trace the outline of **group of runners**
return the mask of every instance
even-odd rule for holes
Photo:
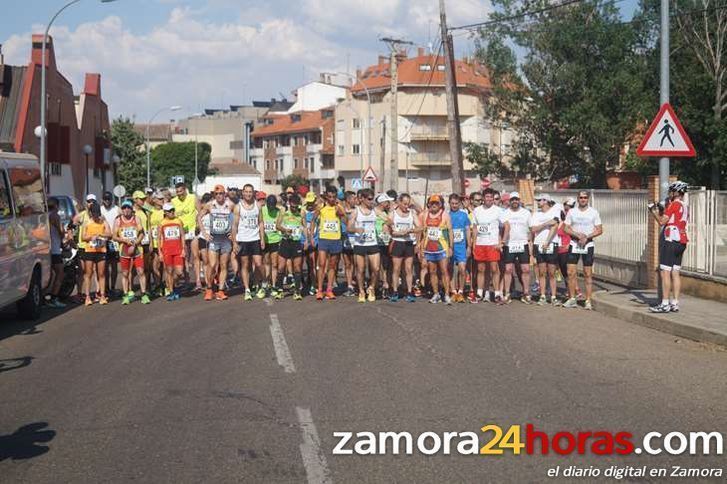
[[[595,241],[603,232],[599,213],[589,205],[589,191],[559,202],[546,193],[537,195],[533,212],[524,206],[518,192],[502,193],[489,189],[466,196],[433,194],[420,207],[407,193],[375,193],[370,189],[344,192],[330,185],[323,194],[289,188],[284,193],[267,195],[246,184],[240,191],[219,185],[199,199],[182,182],[176,186],[176,196],[153,190],[137,191],[117,208],[110,193],[103,194],[101,204],[93,193],[87,196],[85,209],[76,216],[74,236],[83,261],[84,275],[81,291],[86,305],[105,304],[116,280],[116,264],[121,272],[121,303],[126,305],[138,298],[145,305],[156,295],[171,301],[179,299],[183,287],[201,292],[205,301],[227,301],[230,289],[240,284],[244,300],[291,297],[301,301],[306,294],[318,300],[332,300],[342,295],[357,297],[361,304],[381,299],[414,301],[424,296],[432,303],[491,302],[508,305],[516,296],[524,303],[550,304],[572,308],[578,306],[578,264],[582,263],[585,285],[583,307],[591,310],[592,276]],[[558,280],[566,281],[564,294],[558,293]],[[141,292],[135,294],[135,279]]]

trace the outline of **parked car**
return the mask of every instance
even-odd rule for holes
[[[56,198],[59,204],[58,214],[60,218],[62,227],[67,227],[68,225],[79,211],[78,206],[79,208],[78,201],[74,197],[67,195],[51,195],[51,197]]]
[[[42,290],[47,286],[50,276],[50,236],[46,198],[41,178],[37,157],[30,155],[0,152],[0,308],[16,303],[21,317],[32,319],[39,317],[42,303]]]

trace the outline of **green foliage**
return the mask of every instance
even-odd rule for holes
[[[112,122],[110,133],[109,137],[115,154],[121,159],[117,170],[118,182],[126,188],[130,194],[133,190],[143,188],[146,184],[146,167],[144,154],[142,150],[144,143],[144,138],[134,130],[134,125],[132,121],[127,118],[120,117]]]
[[[157,187],[168,186],[172,176],[183,176],[190,187],[195,177],[195,142],[186,142],[180,143],[172,142],[159,145],[151,150],[151,172],[153,185]],[[207,143],[197,143],[198,157],[198,174],[200,181],[204,181],[208,173],[211,151],[211,146]]]
[[[298,175],[291,174],[281,180],[281,183],[283,190],[287,189],[288,187],[292,187],[296,189],[301,186],[309,186],[309,183],[308,179]]]
[[[479,58],[487,65],[495,63],[492,73],[495,86],[492,109],[524,136],[516,150],[516,160],[523,172],[532,172],[539,179],[557,179],[577,173],[582,182],[595,186],[604,186],[606,167],[617,162],[620,147],[642,117],[648,96],[644,96],[644,58],[637,53],[640,37],[634,25],[622,23],[616,6],[592,0],[587,0],[581,3],[543,13],[536,17],[522,17],[503,21],[481,32]],[[491,17],[500,19],[549,5],[546,1],[493,0],[497,12]],[[523,53],[521,65],[516,70],[506,49],[517,49]]]

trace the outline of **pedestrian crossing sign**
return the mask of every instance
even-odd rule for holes
[[[694,157],[696,152],[692,143],[677,117],[672,107],[668,102],[662,105],[637,150],[637,155],[645,157],[653,156],[674,157]]]
[[[354,190],[358,190],[363,188],[362,178],[353,178],[351,184],[351,189]]]

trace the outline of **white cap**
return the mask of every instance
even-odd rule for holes
[[[382,203],[394,201],[394,199],[390,197],[385,193],[384,193],[377,195],[376,200],[375,200],[377,204],[382,204]]]
[[[95,194],[88,194],[86,197],[86,201],[97,201],[97,198]]]
[[[538,200],[545,200],[550,202],[554,201],[554,200],[550,194],[545,193],[541,193],[540,195],[535,197],[537,201]]]
[[[165,203],[163,206],[163,211],[170,211],[175,209],[174,205],[170,203]]]
[[[573,197],[568,197],[563,203],[572,207],[576,205],[576,199]]]
[[[511,200],[514,198],[520,199],[521,198],[519,192],[515,191],[512,191],[509,196]]]

